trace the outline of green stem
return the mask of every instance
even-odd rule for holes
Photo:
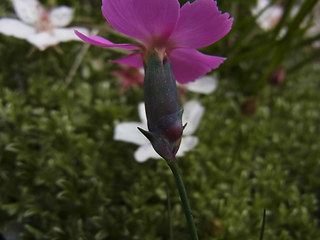
[[[169,193],[168,184],[166,184],[166,188],[168,208],[168,215],[169,231],[169,240],[173,240],[174,239],[173,236],[173,227],[172,220],[171,205],[171,201]]]
[[[167,161],[168,164],[175,178],[176,183],[179,191],[180,197],[185,214],[187,222],[192,239],[193,240],[198,240],[197,230],[195,226],[194,220],[192,214],[190,205],[185,188],[182,178],[177,165],[176,162],[172,161]]]
[[[266,213],[266,209],[264,209],[263,214],[262,226],[261,227],[260,238],[258,239],[263,240],[264,233],[265,223]]]

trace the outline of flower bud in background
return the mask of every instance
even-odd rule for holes
[[[270,85],[276,86],[283,82],[286,76],[285,69],[281,68],[274,70],[271,74],[269,78],[269,81]]]
[[[259,99],[257,97],[253,97],[251,98],[250,98],[240,104],[240,109],[242,114],[248,116],[249,116],[253,115],[256,111],[258,107],[259,103]]]
[[[167,160],[175,160],[175,156],[179,148],[183,131],[182,116],[183,111],[180,105],[176,82],[172,70],[170,62],[156,53],[152,53],[145,64],[145,78],[144,82],[145,102],[145,106],[147,119],[147,123],[149,132],[139,129],[150,141],[156,152],[162,157]]]

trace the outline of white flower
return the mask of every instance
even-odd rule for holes
[[[60,42],[75,40],[80,40],[74,33],[75,29],[88,33],[87,29],[78,27],[66,28],[62,28],[71,23],[73,16],[73,9],[69,7],[63,6],[47,10],[36,0],[12,0],[15,12],[20,19],[21,20],[10,18],[4,18],[0,19],[0,33],[22,39],[26,40],[41,50],[43,50],[50,46],[58,44]]]
[[[312,37],[316,36],[316,35],[320,34],[320,2],[318,2],[314,8],[313,11],[313,19],[312,25],[307,31],[307,36]],[[317,40],[312,43],[312,46],[316,48],[320,48],[320,41]]]
[[[270,6],[270,0],[258,0],[257,5],[257,6],[251,9],[251,11],[254,16],[258,16],[257,18],[257,22],[260,27],[264,30],[266,31],[271,29],[277,25],[279,21],[283,14],[283,7],[282,7],[278,5],[274,5]]]
[[[193,82],[190,82],[186,84],[181,84],[177,83],[178,87],[186,88],[187,90],[203,94],[209,94],[216,90],[217,86],[218,86],[218,82],[216,78],[217,77],[209,76],[204,76],[199,78]]]
[[[162,158],[156,153],[148,139],[136,128],[139,127],[143,129],[147,129],[147,121],[145,111],[144,103],[140,103],[138,107],[139,115],[142,122],[126,122],[120,123],[116,126],[114,135],[114,139],[117,140],[133,143],[139,145],[139,147],[134,154],[134,158],[139,162],[143,162],[150,158],[157,159]],[[197,145],[199,140],[196,136],[191,136],[196,130],[204,113],[204,107],[198,102],[194,100],[187,102],[184,107],[183,119],[183,123],[187,123],[183,133],[181,144],[176,156],[179,157],[183,156],[185,152],[189,151]]]

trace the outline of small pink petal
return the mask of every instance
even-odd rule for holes
[[[179,15],[180,4],[178,0],[102,0],[102,10],[103,14],[107,21],[118,31],[126,35],[139,40],[144,43],[148,42],[152,38],[158,38],[165,40],[169,37],[176,25]]]
[[[108,61],[113,62],[126,65],[133,67],[135,67],[139,68],[143,67],[143,61],[141,53],[133,53],[131,54],[126,56],[122,58]]]
[[[194,49],[188,48],[178,48],[171,51],[169,58],[170,62],[172,66],[173,72],[176,79],[179,83],[184,83],[191,82],[209,72],[213,69],[218,68],[219,66],[226,58],[214,56],[207,55],[203,54],[198,51]]]
[[[84,41],[93,45],[99,46],[102,47],[112,47],[121,48],[127,50],[135,50],[140,49],[140,46],[136,44],[116,44],[110,41],[99,36],[94,36],[92,35],[86,36],[78,31],[76,30],[74,31],[77,36]]]
[[[180,47],[201,48],[210,45],[217,41],[226,35],[230,30],[233,22],[233,18],[229,18],[229,14],[227,13],[222,14],[218,9],[216,1],[210,0],[198,0],[192,3],[188,2],[181,8],[180,13],[180,17],[178,22],[176,28],[173,33],[170,37],[170,39],[176,42]]]

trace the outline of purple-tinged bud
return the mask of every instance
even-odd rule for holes
[[[285,69],[281,68],[274,70],[271,74],[269,78],[269,83],[274,86],[276,86],[283,82],[286,76],[286,74]]]
[[[144,84],[145,104],[148,128],[149,132],[139,129],[150,141],[156,152],[167,161],[175,161],[175,156],[179,148],[183,131],[182,118],[183,109],[181,107],[177,90],[176,83],[172,70],[170,62],[166,59],[162,60],[158,55],[152,53],[149,57],[145,65],[145,77]]]

